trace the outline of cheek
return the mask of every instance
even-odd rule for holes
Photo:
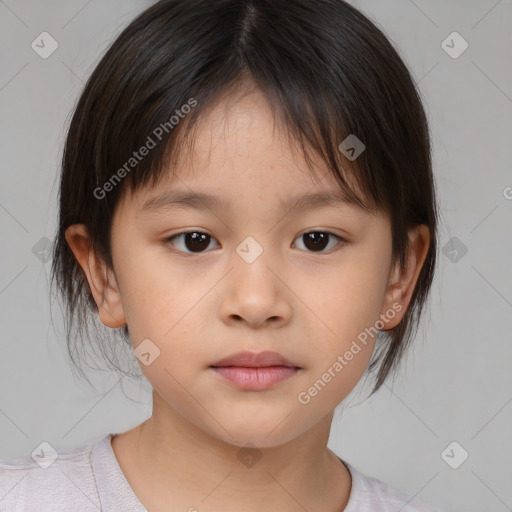
[[[329,350],[340,347],[340,343],[346,342],[355,337],[366,328],[374,324],[379,317],[383,299],[387,274],[385,269],[370,258],[346,258],[337,268],[333,268],[320,281],[313,276],[297,294],[308,298],[306,302],[316,317],[319,329],[327,341],[325,347]]]
[[[153,387],[171,403],[178,408],[192,405],[187,402],[187,397],[178,383],[188,386],[189,377],[200,368],[208,366],[211,361],[208,357],[208,349],[211,344],[210,335],[212,318],[209,311],[214,307],[211,303],[212,297],[208,292],[219,278],[215,276],[195,275],[162,262],[162,258],[152,258],[150,264],[143,265],[141,272],[129,271],[125,273],[126,285],[123,291],[123,303],[132,343],[137,355],[137,348],[143,340],[150,339],[158,356],[150,365],[140,364],[142,371]]]
[[[357,383],[367,367],[374,349],[377,331],[376,323],[379,318],[387,274],[384,266],[369,256],[365,257],[359,253],[357,258],[348,258],[326,279],[317,282],[316,292],[308,294],[309,300],[308,305],[315,314],[315,318],[309,322],[312,327],[316,324],[318,329],[310,329],[309,332],[314,332],[312,365],[310,374],[314,379],[319,379],[318,387],[326,386],[322,391],[324,398],[330,397],[327,402],[332,403],[343,399]],[[306,287],[300,293],[306,293]]]
[[[163,340],[183,325],[188,311],[194,307],[207,290],[206,282],[202,288],[193,278],[177,266],[171,263],[163,248],[153,249],[132,249],[119,263],[118,276],[122,293],[123,306],[134,344],[144,339],[152,337]]]

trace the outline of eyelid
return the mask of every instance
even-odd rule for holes
[[[164,238],[163,242],[164,246],[172,245],[172,240],[181,236],[192,233],[197,233],[207,235],[209,236],[211,240],[215,240],[220,246],[220,243],[209,233],[200,229],[191,229],[179,232]],[[211,250],[194,253],[195,252],[188,252],[177,249],[173,249],[171,251],[179,254],[190,255],[197,255],[199,256],[211,252]]]
[[[329,254],[338,248],[347,244],[348,240],[344,237],[326,229],[322,228],[311,228],[299,233],[293,240],[293,242],[305,235],[311,233],[323,233],[334,237],[338,242],[335,247],[327,251],[308,251],[300,250],[301,252],[320,255],[323,254]],[[193,233],[197,233],[207,235],[213,240],[220,244],[214,236],[207,232],[200,229],[190,229],[185,231],[181,231],[167,237],[163,241],[164,245],[172,244],[172,240],[182,235]],[[211,249],[196,253],[192,252],[188,252],[180,250],[173,251],[179,254],[194,255],[201,255],[212,251]]]
[[[302,250],[300,251],[309,254],[316,255],[329,254],[343,246],[347,244],[348,240],[340,235],[328,230],[324,229],[312,228],[314,229],[309,229],[300,233],[294,240],[300,239],[303,236],[310,233],[321,233],[329,235],[336,239],[338,242],[334,247],[329,250],[325,251],[317,251],[319,252],[311,251],[306,251]]]

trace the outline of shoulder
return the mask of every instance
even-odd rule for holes
[[[413,497],[391,487],[379,479],[365,475],[353,466],[345,462],[352,476],[352,488],[348,503],[344,512],[395,512],[399,510],[403,512],[442,512],[434,508]]]
[[[51,510],[55,511],[100,509],[97,488],[95,484],[91,460],[91,454],[94,447],[104,441],[105,437],[97,441],[85,444],[73,449],[56,451],[47,443],[43,444],[29,457],[22,457],[0,461],[0,512],[8,511]]]

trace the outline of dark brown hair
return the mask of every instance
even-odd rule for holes
[[[307,162],[309,150],[320,156],[346,195],[369,211],[388,211],[391,217],[393,258],[403,266],[408,245],[407,229],[423,223],[430,229],[430,247],[406,314],[394,330],[381,331],[368,369],[376,373],[375,392],[397,366],[416,331],[433,280],[437,246],[437,208],[431,162],[429,131],[425,113],[414,82],[404,62],[381,30],[361,12],[342,0],[160,0],[139,15],[119,35],[97,65],[86,84],[72,116],[63,153],[59,198],[59,221],[52,261],[52,285],[55,281],[65,305],[66,336],[72,360],[74,338],[90,343],[88,327],[92,319],[103,356],[112,348],[97,318],[97,309],[84,273],[65,240],[66,227],[79,223],[87,225],[93,250],[112,268],[110,233],[112,216],[122,194],[146,186],[154,186],[167,168],[164,164],[207,106],[211,106],[219,95],[247,80],[262,91],[276,116],[303,150]],[[365,144],[365,151],[352,162],[337,147],[352,133]],[[142,160],[130,160],[137,149],[147,145],[149,136],[156,144]],[[349,169],[362,194],[356,194],[345,178]],[[114,332],[114,342],[128,335],[126,326]],[[170,117],[186,111],[185,119],[176,124]],[[194,108],[181,109],[195,100]]]

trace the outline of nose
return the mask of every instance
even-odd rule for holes
[[[289,323],[292,316],[292,306],[289,299],[293,296],[282,277],[283,272],[278,269],[274,258],[274,265],[271,258],[263,252],[259,257],[249,263],[237,254],[233,259],[233,267],[226,277],[222,294],[223,298],[221,303],[220,312],[223,322],[231,325],[244,324],[254,329],[265,327],[282,327]]]

